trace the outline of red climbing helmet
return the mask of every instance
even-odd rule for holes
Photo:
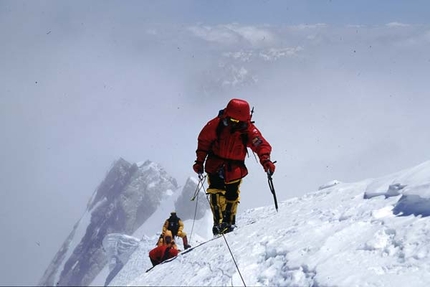
[[[250,109],[249,104],[245,100],[237,99],[233,99],[231,100],[230,100],[227,106],[224,111],[224,115],[234,120],[242,121],[243,122],[250,120]]]

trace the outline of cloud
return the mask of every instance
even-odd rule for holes
[[[236,23],[219,25],[199,25],[187,27],[191,38],[203,40],[214,50],[218,49],[219,53],[227,54],[233,58],[241,57],[244,59],[256,54],[255,51],[266,51],[260,53],[261,58],[276,54],[286,56],[293,56],[300,52],[302,56],[308,51],[316,51],[312,49],[320,49],[324,50],[328,48],[335,49],[346,46],[357,47],[384,47],[388,48],[409,46],[419,48],[419,46],[428,42],[429,25],[415,25],[397,22],[391,22],[383,25],[353,25],[335,26],[322,23],[310,24],[272,26],[268,25],[241,25]]]
[[[230,45],[238,43],[240,38],[238,34],[232,31],[224,26],[217,27],[203,26],[195,26],[193,27],[189,27],[189,30],[197,37],[209,42],[214,42],[219,44]]]
[[[290,26],[291,29],[301,31],[305,30],[309,30],[322,29],[330,27],[327,24],[323,23],[318,23],[316,24],[304,24],[294,25]]]
[[[254,26],[244,26],[237,24],[226,24],[228,25],[204,26],[195,26],[189,27],[189,30],[197,37],[209,42],[213,42],[224,45],[235,45],[239,44],[251,47],[258,47],[272,45],[276,40],[276,35],[267,29]]]
[[[389,27],[393,28],[400,27],[410,27],[411,25],[403,23],[397,22],[389,22],[391,23],[387,23],[386,26]]]
[[[222,55],[233,60],[238,60],[244,62],[249,62],[256,59],[260,59],[271,62],[281,59],[281,58],[297,56],[299,52],[304,49],[300,47],[294,47],[290,48],[273,48],[256,50],[244,50],[233,52],[226,52]]]
[[[237,33],[247,41],[254,47],[258,47],[272,45],[276,42],[276,35],[266,28],[262,28],[254,26],[246,26],[232,25],[228,25],[228,28]]]
[[[430,43],[430,30],[426,31],[428,32],[425,32],[423,37],[425,41],[425,42]]]

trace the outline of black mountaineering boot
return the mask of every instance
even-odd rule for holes
[[[233,227],[230,223],[226,222],[222,222],[220,228],[221,233],[226,234],[224,233],[228,233],[232,231],[233,231],[234,228]]]
[[[214,225],[212,229],[213,234],[214,236],[219,234],[221,233],[220,226],[218,225]]]

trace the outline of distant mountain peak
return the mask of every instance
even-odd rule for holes
[[[178,188],[176,180],[172,177],[159,165],[149,160],[139,164],[127,162],[123,157],[114,161],[104,180],[100,183],[93,196],[85,214],[78,221],[70,234],[48,267],[38,285],[54,285],[58,284],[64,286],[72,285],[77,286],[90,284],[107,263],[107,258],[102,246],[103,239],[110,233],[132,234],[154,213],[162,201],[172,195]]]

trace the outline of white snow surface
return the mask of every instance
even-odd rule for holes
[[[430,286],[430,218],[419,213],[430,210],[430,160],[416,167],[377,179],[369,179],[355,183],[332,181],[322,185],[323,189],[302,197],[280,202],[278,213],[272,205],[238,212],[237,230],[197,247],[190,252],[180,255],[173,261],[159,265],[148,272],[144,271],[151,266],[147,252],[154,247],[154,238],[143,236],[140,244],[129,261],[113,281],[111,285],[166,286],[347,286]],[[210,224],[210,219],[207,226],[201,225],[193,233],[206,234]],[[190,232],[192,222],[187,222],[187,232]],[[273,178],[276,190],[276,173]],[[204,240],[213,237],[208,235]]]

